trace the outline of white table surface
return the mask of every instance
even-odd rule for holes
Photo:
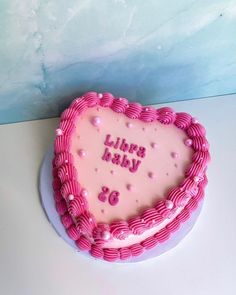
[[[236,95],[220,97],[173,103],[167,105],[173,106],[176,111],[187,111],[197,117],[206,127],[211,147],[212,161],[208,171],[209,183],[206,193],[205,203],[199,219],[193,230],[175,249],[153,260],[138,264],[111,264],[89,259],[77,253],[57,235],[47,220],[40,204],[38,188],[38,175],[41,162],[48,147],[52,141],[54,131],[59,119],[50,119],[0,126],[0,295],[7,295],[36,295],[113,294],[131,294],[202,295],[217,294],[236,295]]]

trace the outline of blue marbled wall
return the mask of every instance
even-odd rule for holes
[[[166,0],[53,0],[0,0],[0,123],[56,116],[68,103],[71,98],[87,90],[110,91],[117,95],[141,101],[145,104],[225,94],[236,92],[236,0],[202,0],[197,1],[183,0],[174,1]]]

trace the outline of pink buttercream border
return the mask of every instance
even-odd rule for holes
[[[199,202],[204,196],[204,188],[208,182],[205,174],[208,163],[210,159],[209,149],[209,145],[205,136],[205,128],[187,113],[175,113],[171,108],[167,107],[156,109],[149,107],[142,106],[138,103],[130,102],[124,98],[115,98],[112,94],[108,93],[99,94],[95,92],[88,92],[81,97],[74,100],[69,107],[62,113],[59,127],[56,131],[56,138],[54,144],[53,179],[53,186],[57,212],[61,215],[61,220],[67,231],[69,237],[73,239],[80,250],[90,251],[91,255],[97,258],[102,258],[108,261],[125,260],[132,256],[137,256],[142,254],[144,250],[151,249],[159,243],[166,241],[170,236],[174,232],[179,228],[181,223],[187,220],[190,216],[192,211],[196,209]],[[88,107],[94,107],[98,105],[111,108],[114,112],[123,113],[130,119],[139,119],[145,122],[151,122],[156,120],[163,124],[174,124],[179,128],[185,131],[189,139],[187,144],[191,145],[194,151],[192,164],[186,173],[186,177],[180,186],[173,189],[169,192],[166,201],[158,201],[154,207],[144,210],[140,216],[134,216],[127,221],[123,220],[115,221],[110,224],[97,224],[95,219],[89,211],[86,199],[81,192],[80,185],[77,179],[76,170],[73,166],[73,156],[69,153],[70,145],[70,138],[75,128],[75,122],[80,114],[85,111]],[[117,249],[111,248],[105,248],[105,241],[101,233],[105,231],[110,233],[110,235],[118,239],[124,239],[130,234],[138,235],[162,222],[173,215],[175,211],[180,205],[184,209],[173,220],[157,233],[141,242],[131,246]]]

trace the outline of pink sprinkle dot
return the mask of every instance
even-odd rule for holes
[[[135,188],[130,184],[127,184],[126,189],[127,187],[127,190],[131,191]]]
[[[198,122],[197,118],[192,118],[191,122],[194,124],[197,124]]]
[[[145,131],[145,127],[143,127],[142,130]]]
[[[126,124],[127,128],[132,128],[133,127],[132,123],[128,122]]]
[[[192,144],[192,140],[190,139],[186,139],[184,142],[186,146],[190,147]]]
[[[103,239],[105,240],[109,240],[111,236],[111,235],[109,231],[103,231],[102,236]]]
[[[86,197],[88,196],[88,191],[86,189],[82,189],[81,194],[81,196]]]
[[[101,118],[97,116],[96,116],[92,118],[91,122],[93,126],[98,127],[101,123]]]
[[[171,152],[171,157],[175,159],[177,159],[179,157],[178,153],[174,152]]]
[[[93,169],[96,171],[94,172],[98,172],[98,168]]]
[[[156,178],[156,176],[153,172],[149,172],[148,175],[148,177],[152,179]]]
[[[86,156],[86,152],[82,149],[81,148],[78,152],[79,157],[84,158]]]
[[[149,111],[149,108],[147,107],[146,106],[145,111]]]
[[[109,172],[112,174],[114,174],[114,171],[112,170]]]
[[[168,209],[172,209],[174,205],[172,201],[171,200],[167,200],[166,199],[165,204]]]
[[[153,149],[157,149],[158,147],[157,143],[153,142],[152,141],[151,146]]]
[[[71,202],[74,198],[74,195],[72,194],[71,193],[68,197],[68,198]]]
[[[60,136],[64,133],[63,132],[62,130],[58,128],[58,129],[55,130],[56,136]]]
[[[100,100],[103,96],[103,94],[101,93],[100,94],[99,92],[98,97]]]

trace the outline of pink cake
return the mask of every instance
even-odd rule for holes
[[[110,93],[99,94],[95,92],[90,92],[74,100],[69,107],[62,113],[54,144],[53,177],[53,186],[56,208],[61,217],[61,221],[70,237],[81,251],[88,251],[93,257],[112,262],[136,257],[171,238],[173,233],[179,230],[182,224],[186,222],[204,197],[204,189],[207,183],[206,171],[207,165],[210,159],[209,146],[205,136],[205,129],[197,120],[186,113],[176,113],[169,107],[157,109],[142,106],[138,103],[130,102],[124,98],[116,98]]]

